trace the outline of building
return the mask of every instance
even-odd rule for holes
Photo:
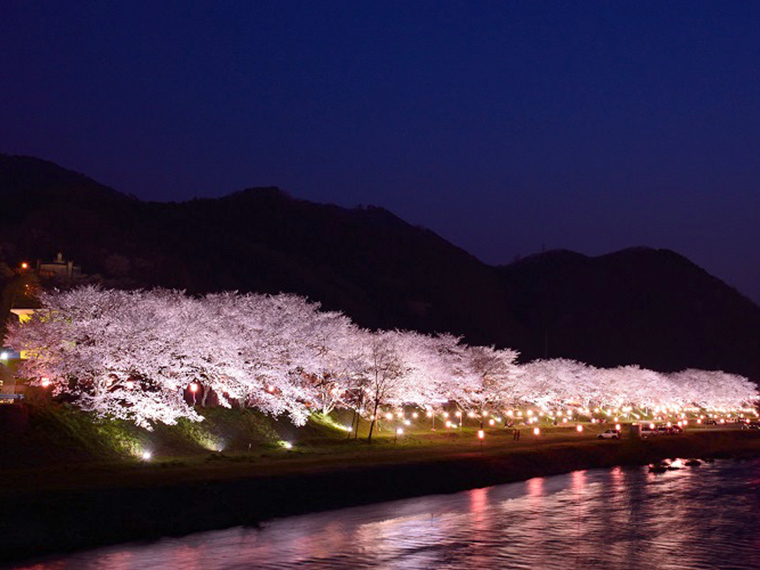
[[[68,261],[64,259],[63,255],[60,251],[56,256],[55,260],[49,262],[37,261],[36,270],[40,277],[56,277],[68,279],[77,278],[81,276],[81,267],[74,265],[73,261]]]

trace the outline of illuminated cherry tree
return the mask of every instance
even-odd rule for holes
[[[370,419],[369,438],[373,436],[381,406],[414,406],[430,410],[447,404],[483,413],[518,405],[532,405],[546,410],[574,406],[582,409],[635,407],[656,410],[685,407],[734,409],[753,404],[758,398],[756,386],[743,377],[716,371],[686,370],[670,375],[630,365],[605,370],[567,359],[540,360],[518,366],[515,350],[464,345],[458,337],[401,331],[366,331],[354,325],[342,313],[321,311],[319,305],[299,296],[224,293],[195,297],[171,290],[120,291],[86,287],[64,292],[42,293],[42,307],[28,323],[11,326],[5,343],[30,355],[18,372],[33,384],[47,384],[55,395],[64,394],[82,408],[103,416],[127,419],[147,428],[158,422],[172,424],[181,418],[202,419],[186,396],[191,386],[200,394],[198,405],[249,406],[272,416],[287,415],[295,425],[302,425],[312,413],[344,408]]]

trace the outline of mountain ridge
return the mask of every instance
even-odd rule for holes
[[[37,158],[0,155],[0,194],[6,207],[0,213],[0,248],[9,262],[52,258],[59,250],[109,287],[171,287],[197,294],[228,289],[269,293],[284,291],[305,295],[329,309],[342,310],[360,325],[372,328],[402,328],[462,335],[470,343],[514,347],[527,359],[562,356],[600,365],[636,364],[666,371],[689,367],[718,368],[760,378],[760,307],[677,252],[639,246],[593,257],[562,249],[534,254],[508,265],[490,266],[430,230],[413,226],[384,208],[373,206],[350,208],[310,202],[293,197],[277,187],[247,188],[219,198],[198,198],[182,202],[145,202],[106,187],[86,176]]]

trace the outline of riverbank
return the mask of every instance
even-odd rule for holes
[[[480,449],[477,443],[452,441],[448,445],[419,443],[414,445],[346,446],[337,453],[273,453],[270,457],[215,454],[191,460],[174,459],[155,463],[100,463],[2,471],[0,555],[5,562],[125,541],[144,540],[240,525],[252,525],[276,517],[429,494],[447,493],[584,469],[649,463],[667,457],[736,458],[760,456],[760,433],[754,431],[698,429],[679,436],[663,436],[649,439],[597,440],[593,435],[575,436],[568,434],[546,439],[523,438],[520,443],[503,438]]]

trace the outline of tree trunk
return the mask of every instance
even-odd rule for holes
[[[351,426],[351,431],[349,431],[347,435],[347,439],[351,439],[352,433],[355,430],[354,425],[356,421],[357,412],[354,408],[353,412]]]
[[[369,430],[368,439],[368,443],[371,443],[374,427],[376,423],[377,419],[377,412],[379,405],[379,399],[375,399],[374,405],[374,409]]]

